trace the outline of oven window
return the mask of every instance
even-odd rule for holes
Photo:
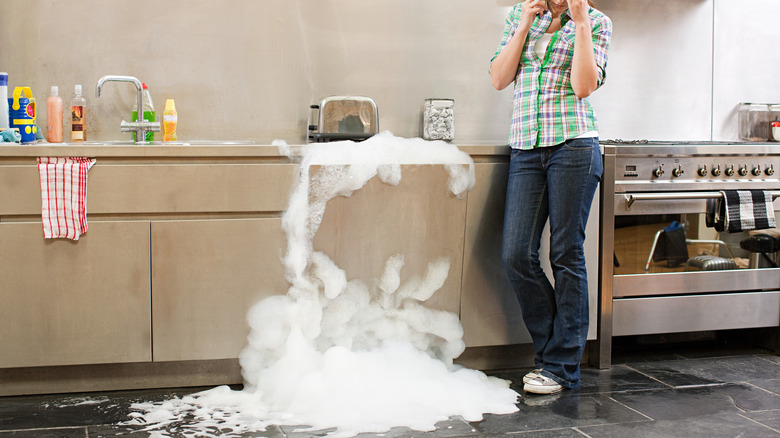
[[[625,216],[616,216],[614,235],[614,275],[620,275],[699,271],[710,271],[777,267],[780,242],[776,229],[736,233],[719,233],[706,225],[705,213],[692,214],[676,214]],[[775,212],[776,217],[780,217],[780,212]]]

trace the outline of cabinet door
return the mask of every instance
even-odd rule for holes
[[[475,167],[476,181],[475,187],[469,194],[466,232],[461,319],[464,329],[464,340],[468,347],[530,343],[531,339],[523,323],[520,307],[505,270],[501,257],[502,234],[508,170],[508,163],[477,163]]]
[[[90,221],[88,233],[82,235],[79,241],[44,239],[40,223],[0,223],[0,362],[0,367],[19,367],[150,361],[151,357],[149,245],[149,222],[108,222]]]
[[[244,347],[249,330],[246,320],[249,308],[261,299],[271,295],[286,293],[289,286],[285,278],[281,260],[284,248],[284,238],[279,217],[256,219],[167,221],[152,222],[152,277],[153,291],[154,361],[196,360],[236,358]]]
[[[401,272],[402,285],[414,276],[422,278],[427,274],[428,264],[442,258],[447,258],[450,263],[449,275],[442,287],[424,304],[428,307],[459,313],[461,298],[461,282],[467,197],[457,198],[448,189],[448,174],[442,165],[403,165],[401,182],[396,186],[383,183],[375,176],[364,187],[347,197],[336,197],[328,202],[322,221],[313,242],[314,249],[325,253],[341,268],[345,270],[348,280],[359,279],[369,284],[382,276],[387,259],[397,253],[405,256],[405,264]],[[314,168],[312,178],[318,177]]]

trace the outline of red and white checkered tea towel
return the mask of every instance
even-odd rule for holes
[[[45,238],[66,238],[78,241],[80,235],[87,232],[88,228],[86,214],[87,190],[87,175],[89,170],[95,163],[96,159],[73,157],[69,158],[55,157],[38,157],[38,167],[41,185],[43,233]]]

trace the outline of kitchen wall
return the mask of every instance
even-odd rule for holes
[[[120,120],[129,118],[135,90],[129,83],[108,83],[101,98],[94,98],[96,80],[107,74],[134,75],[149,85],[159,117],[166,98],[176,98],[180,139],[247,139],[266,143],[278,137],[292,143],[304,142],[309,105],[331,94],[354,94],[374,97],[380,110],[380,127],[402,136],[419,136],[421,108],[426,97],[450,97],[456,100],[456,143],[505,142],[511,111],[511,90],[495,91],[488,80],[488,63],[497,45],[512,0],[164,0],[4,0],[0,20],[0,70],[10,73],[10,86],[31,86],[39,105],[39,126],[45,126],[45,101],[51,85],[58,85],[66,103],[71,97],[74,84],[82,84],[90,103],[89,140],[110,140],[130,137],[119,133]],[[780,32],[770,24],[780,20],[780,8],[774,0],[598,0],[595,4],[614,20],[614,33],[607,83],[592,99],[601,120],[601,138],[643,139],[724,140],[737,139],[736,106],[741,101],[780,102],[780,58],[770,51]]]

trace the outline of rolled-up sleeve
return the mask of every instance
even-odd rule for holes
[[[520,15],[521,10],[521,6],[518,4],[508,13],[503,33],[499,46],[490,61],[490,67],[495,59],[501,52],[511,39],[516,29]]]
[[[592,27],[592,36],[595,58],[596,63],[599,71],[598,88],[606,81],[606,70],[608,58],[608,54],[612,33],[612,22],[605,14],[599,14],[594,21]]]

